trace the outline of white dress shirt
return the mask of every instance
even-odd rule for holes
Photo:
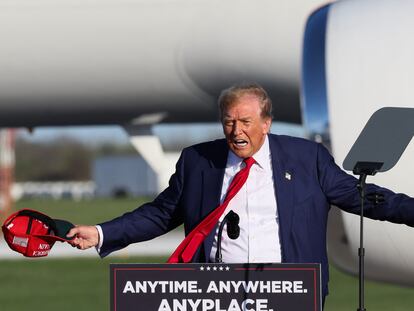
[[[251,168],[247,181],[240,190],[230,202],[219,221],[219,225],[227,213],[232,210],[240,216],[240,236],[235,240],[231,240],[227,235],[227,226],[224,225],[221,245],[222,249],[222,261],[228,263],[276,263],[281,262],[281,250],[279,236],[279,229],[276,198],[272,167],[271,156],[269,146],[267,135],[262,146],[253,157],[256,161]],[[221,203],[223,202],[228,188],[233,178],[241,168],[245,166],[243,159],[238,157],[231,151],[229,151],[221,193]],[[214,263],[217,249],[218,227],[217,228],[213,244],[210,255],[210,260]]]

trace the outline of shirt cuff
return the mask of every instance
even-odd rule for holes
[[[100,253],[100,250],[103,244],[104,237],[102,229],[100,225],[97,225],[95,226],[98,232],[99,237],[99,241],[97,246],[95,247],[98,253]]]

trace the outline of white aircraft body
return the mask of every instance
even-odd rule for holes
[[[341,164],[370,117],[374,112],[383,107],[399,107],[414,108],[414,96],[412,84],[414,78],[414,2],[409,0],[388,1],[384,0],[349,0],[332,3],[314,12],[308,21],[305,37],[303,71],[303,93],[305,110],[311,111],[314,104],[320,111],[321,101],[327,105],[329,125],[329,135],[332,146],[332,151],[337,163]],[[414,247],[411,246],[414,239],[414,229],[406,226],[366,219],[365,224],[366,274],[369,278],[412,286],[414,282]],[[358,264],[359,230],[359,216],[333,210],[330,216],[329,253],[333,262],[347,271],[357,274]],[[402,192],[414,197],[414,145],[411,141],[395,168],[387,172],[368,177],[367,182],[384,186],[396,192]],[[395,131],[391,126],[387,131]],[[312,116],[307,119],[312,123]],[[378,143],[383,143],[379,136]]]
[[[160,176],[164,185],[178,155],[166,155],[150,129],[157,122],[209,122],[217,120],[216,98],[221,88],[243,80],[260,82],[268,91],[275,102],[275,120],[308,125],[313,122],[309,112],[319,96],[322,100],[322,113],[328,113],[329,131],[332,149],[338,163],[342,161],[371,114],[383,106],[413,107],[414,97],[410,83],[414,77],[414,35],[414,6],[410,0],[389,1],[383,0],[352,0],[335,2],[316,11],[307,22],[317,19],[316,27],[306,30],[302,66],[301,53],[306,18],[324,1],[302,0],[259,1],[236,0],[221,1],[159,0],[60,0],[0,0],[0,127],[31,127],[55,125],[120,124],[128,130],[132,142]],[[410,246],[414,230],[405,226],[369,221],[366,227],[366,270],[368,277],[412,285],[414,253]],[[358,218],[335,211],[331,218],[329,253],[335,263],[353,273],[357,266]],[[367,180],[413,196],[414,192],[410,178],[414,172],[413,156],[414,148],[411,143],[396,168]],[[306,41],[313,42],[314,36],[319,40],[311,49]],[[309,88],[316,91],[309,96]]]
[[[265,85],[278,101],[277,120],[301,123],[299,99],[300,52],[304,24],[308,13],[319,4],[322,0],[278,1],[265,0],[260,2],[237,0],[222,1],[186,0],[60,0],[0,0],[0,37],[2,47],[0,51],[0,102],[1,106],[0,125],[4,127],[32,127],[44,125],[107,124],[167,122],[190,122],[217,121],[216,97],[223,87],[241,80],[257,81]]]

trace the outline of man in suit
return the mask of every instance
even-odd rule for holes
[[[240,215],[240,237],[236,240],[230,240],[224,233],[222,243],[223,262],[257,262],[322,263],[322,288],[323,298],[327,294],[328,274],[328,262],[326,248],[326,231],[328,213],[331,203],[350,213],[359,213],[360,200],[356,179],[342,171],[335,163],[328,151],[322,145],[303,139],[269,134],[272,117],[271,101],[264,89],[256,84],[234,86],[223,91],[219,99],[221,118],[225,139],[198,144],[184,149],[176,165],[176,170],[170,179],[169,186],[151,202],[147,203],[135,210],[115,219],[96,226],[79,226],[69,231],[69,236],[76,236],[72,244],[82,249],[96,246],[103,257],[132,243],[148,240],[168,232],[184,222],[186,236],[204,219],[223,202],[233,178],[245,165],[243,159],[253,157],[254,161],[246,181],[227,206],[219,221],[232,209]],[[375,192],[384,195],[384,203],[375,204],[367,200],[365,215],[370,218],[414,225],[414,199],[374,185],[367,185],[367,193]],[[217,226],[208,235],[192,258],[194,262],[213,262],[217,243]]]

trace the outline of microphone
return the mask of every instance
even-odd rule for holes
[[[227,218],[227,234],[229,238],[234,240],[238,238],[240,233],[240,229],[239,224],[240,219],[239,215],[231,210],[226,216]]]
[[[227,223],[227,233],[229,238],[234,240],[238,238],[240,233],[239,221],[240,219],[237,213],[236,213],[231,210],[224,218],[219,227],[217,242],[217,249],[215,259],[217,263],[222,263],[221,243],[222,237],[222,232],[225,224]]]

